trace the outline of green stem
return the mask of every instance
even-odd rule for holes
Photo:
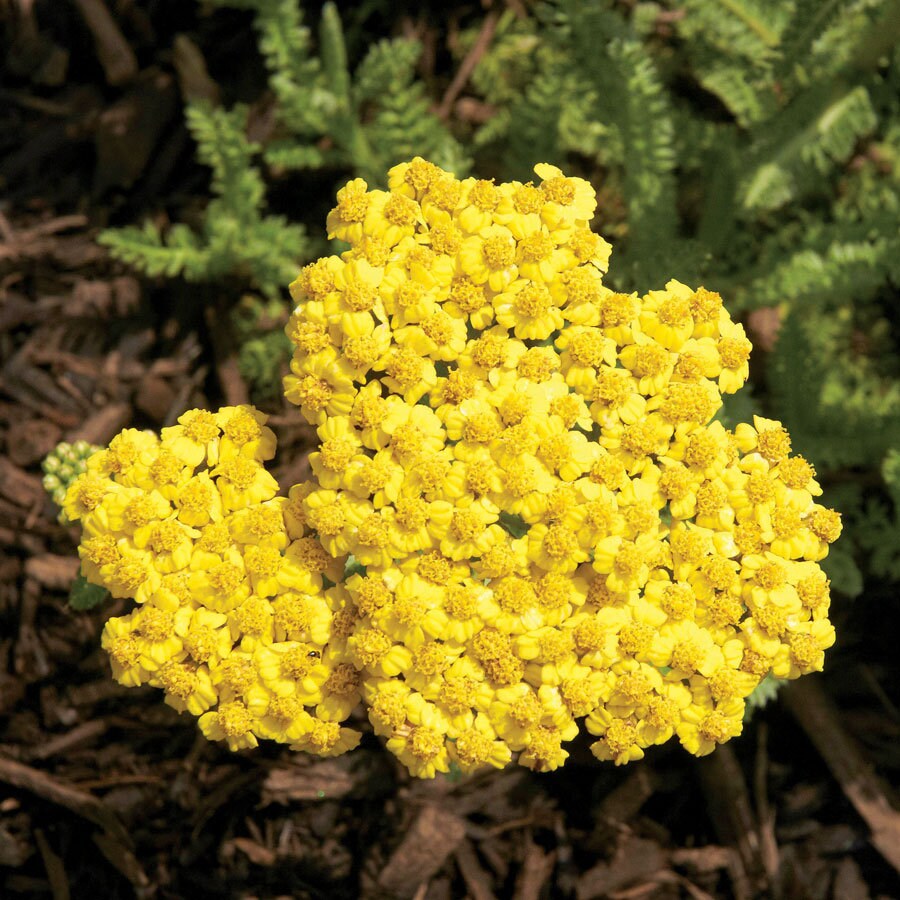
[[[336,6],[332,1],[323,5],[320,27],[320,46],[324,70],[330,88],[336,100],[334,138],[350,156],[355,168],[369,179],[378,171],[370,145],[357,118],[353,103],[350,74],[341,20]]]
[[[757,19],[751,16],[743,6],[734,0],[719,0],[720,5],[742,21],[754,32],[767,47],[774,48],[779,42],[779,36]]]

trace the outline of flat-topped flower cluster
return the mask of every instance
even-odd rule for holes
[[[414,776],[517,762],[543,772],[560,766],[583,720],[597,758],[624,764],[675,735],[691,753],[703,754],[741,732],[745,699],[764,677],[792,678],[819,669],[835,634],[828,619],[829,584],[818,563],[841,531],[839,515],[819,505],[814,469],[792,450],[781,423],[759,418],[730,432],[714,419],[724,393],[736,392],[747,378],[750,343],[713,292],[672,282],[642,297],[612,291],[603,284],[611,247],[590,229],[596,201],[591,185],[545,164],[535,168],[540,184],[459,179],[418,158],[390,170],[388,191],[371,190],[358,178],[340,190],[328,233],[351,248],[307,266],[290,288],[297,306],[287,329],[295,348],[285,394],[318,429],[319,445],[310,458],[314,478],[281,498],[262,464],[274,451],[274,436],[252,407],[188,412],[160,438],[127,430],[94,458],[66,497],[66,512],[84,522],[84,575],[141,604],[130,616],[110,620],[103,638],[119,681],[160,685],[173,706],[195,713],[205,734],[243,748],[264,737],[317,753],[338,753],[356,744],[358,733],[340,725],[361,699],[374,729]]]

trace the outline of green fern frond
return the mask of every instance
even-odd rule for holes
[[[493,145],[500,145],[505,139],[513,124],[512,113],[510,109],[500,109],[493,113],[486,123],[478,128],[472,139],[472,145],[475,150],[482,150]]]
[[[533,179],[533,167],[536,162],[543,161],[558,164],[562,162],[562,153],[560,138],[560,120],[565,104],[560,103],[560,96],[570,96],[564,70],[558,64],[550,63],[539,71],[521,95],[510,107],[510,126],[506,134],[506,149],[504,155],[504,172],[512,177],[526,181]]]
[[[268,297],[280,296],[285,286],[292,281],[298,271],[310,256],[311,245],[303,225],[289,223],[283,216],[267,216],[262,218],[244,235],[239,256],[246,264],[254,284]]]
[[[69,598],[69,604],[75,611],[86,611],[99,605],[109,598],[110,594],[105,588],[87,581],[83,575],[79,573],[70,589]]]
[[[621,143],[624,172],[623,183],[628,210],[629,240],[626,253],[620,252],[619,264],[628,271],[640,290],[660,280],[670,261],[676,230],[674,134],[669,102],[650,53],[622,19],[598,5],[567,0],[559,6],[557,21],[566,47],[594,88],[598,102],[598,119],[616,128]]]
[[[372,46],[355,71],[352,90],[354,101],[357,106],[370,102],[377,102],[398,89],[406,89],[422,51],[421,45],[418,41],[402,39],[381,40]]]
[[[238,106],[230,110],[215,108],[205,102],[189,103],[185,110],[186,123],[197,144],[197,154],[200,161],[212,169],[212,190],[218,195],[229,199],[231,207],[244,217],[261,208],[264,201],[265,187],[259,172],[252,164],[253,156],[260,151],[260,146],[249,141],[245,134],[247,113],[246,107]]]
[[[747,128],[767,117],[774,110],[774,95],[772,91],[761,86],[758,79],[754,79],[746,67],[731,65],[715,59],[704,65],[695,56],[693,60],[701,86],[718,98],[726,107],[740,126]]]
[[[900,447],[891,447],[888,452],[882,464],[881,468],[882,476],[893,501],[896,510],[900,513]]]
[[[275,171],[288,171],[310,169],[319,169],[341,165],[343,161],[338,153],[329,150],[325,150],[315,145],[299,143],[297,138],[288,138],[274,141],[266,146],[263,152],[263,156],[268,166]]]
[[[857,0],[795,0],[791,16],[783,31],[778,47],[778,60],[773,73],[775,79],[781,81],[792,75],[804,76],[814,45],[830,27],[846,14],[849,8],[858,4]]]
[[[265,217],[260,215],[265,203],[265,186],[260,173],[252,162],[258,147],[245,136],[246,110],[240,106],[230,111],[199,104],[188,104],[186,112],[188,126],[197,143],[198,158],[212,169],[212,189],[217,195],[207,206],[201,235],[197,235],[183,224],[174,225],[164,237],[152,223],[101,233],[100,240],[116,257],[153,276],[182,276],[191,281],[211,281],[233,273],[245,278],[268,296],[276,296],[293,277],[310,248],[302,225],[290,225],[282,217]]]
[[[772,59],[785,23],[787,10],[785,5],[757,0],[684,0],[685,15],[678,23],[679,34],[688,40],[701,40],[710,47],[731,58],[740,57],[758,66],[765,66]]]
[[[472,74],[470,81],[475,91],[488,103],[504,108],[519,99],[542,68],[549,51],[547,42],[539,37],[536,21],[531,18],[520,18],[507,10],[499,18],[490,50],[481,56]],[[477,31],[473,29],[460,37],[460,52],[468,51],[477,36]]]
[[[468,174],[470,161],[462,147],[443,124],[430,110],[430,104],[421,81],[415,79],[414,60],[404,72],[400,70],[395,71],[392,91],[382,97],[371,117],[365,124],[364,129],[374,157],[378,161],[379,175],[372,176],[376,183],[384,181],[387,170],[396,163],[422,155],[461,178]]]
[[[880,461],[891,447],[900,446],[900,384],[895,373],[880,373],[868,358],[860,356],[853,348],[853,326],[849,310],[843,309],[827,318],[798,311],[790,314],[782,325],[770,362],[774,411],[790,431],[797,450],[817,464],[832,468],[872,465],[873,461]]]
[[[152,277],[173,277],[183,275],[190,280],[201,280],[210,273],[209,255],[188,227],[180,224],[172,227],[168,234],[168,241],[164,242],[161,234],[152,222],[148,221],[142,226],[129,226],[119,229],[107,229],[99,234],[97,241],[108,248],[113,256]]]
[[[773,114],[778,107],[778,97],[770,77],[771,65],[784,23],[784,5],[760,3],[755,0],[689,0],[685,4],[685,14],[678,24],[679,35],[685,42],[686,55],[690,61],[692,73],[704,89],[719,99],[741,127],[747,128]]]
[[[777,209],[806,191],[836,164],[845,162],[860,139],[870,133],[877,126],[877,118],[865,86],[861,84],[835,92],[835,86],[826,83],[797,98],[776,119],[767,121],[763,126],[766,149],[756,153],[760,158],[746,179],[741,194],[741,206],[746,212]]]
[[[889,280],[896,279],[900,244],[900,212],[887,209],[862,221],[839,223],[823,226],[809,225],[807,237],[798,243],[791,228],[784,237],[776,236],[762,253],[761,274],[745,278],[735,297],[736,308],[744,309],[788,303],[797,307],[811,300],[822,307],[830,301],[840,302],[851,296],[861,300],[871,297]]]
[[[278,100],[278,117],[295,133],[310,136],[318,135],[327,130],[327,121],[334,102],[324,86],[322,68],[319,60],[312,52],[312,36],[309,28],[304,24],[301,8],[297,0],[212,0],[214,5],[252,10],[254,14],[254,24],[259,36],[259,47],[270,76],[270,85]]]

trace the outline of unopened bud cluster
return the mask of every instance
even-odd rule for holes
[[[42,467],[44,474],[42,481],[43,486],[57,506],[62,507],[68,488],[77,477],[86,471],[86,464],[89,457],[102,448],[80,439],[72,443],[60,442],[42,461]]]

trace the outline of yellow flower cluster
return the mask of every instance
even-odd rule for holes
[[[101,641],[110,656],[114,678],[129,687],[148,683],[164,690],[167,704],[199,717],[199,726],[208,739],[225,740],[232,749],[256,746],[261,737],[324,755],[338,754],[358,744],[359,733],[340,725],[361,699],[358,672],[336,658],[331,639],[340,626],[341,592],[324,586],[341,580],[345,561],[333,559],[307,531],[297,489],[287,498],[276,496],[278,485],[262,464],[274,454],[275,439],[263,413],[243,406],[223,408],[216,413],[190,410],[160,436],[127,428],[88,461],[87,471],[71,485],[63,505],[68,518],[82,522],[83,534],[79,548],[84,576],[118,598],[133,597],[139,606],[127,615],[108,620]]]
[[[821,492],[810,463],[790,453],[790,438],[778,422],[759,418],[730,432],[714,419],[724,393],[736,392],[747,378],[750,343],[714,292],[673,282],[642,297],[612,291],[603,284],[611,247],[590,229],[596,201],[592,186],[549,165],[537,165],[538,185],[457,178],[420,158],[391,169],[388,191],[371,190],[358,178],[340,190],[327,230],[351,249],[308,265],[290,287],[297,306],[287,329],[295,348],[285,394],[318,430],[319,446],[309,459],[315,479],[280,499],[262,464],[275,447],[262,415],[249,408],[189,412],[160,438],[124,431],[68,492],[65,511],[85,524],[81,551],[86,577],[142,604],[132,615],[111,621],[104,636],[117,679],[163,686],[170,704],[198,715],[204,734],[241,748],[266,737],[319,753],[342,752],[359,738],[340,724],[362,698],[374,730],[414,776],[518,763],[543,772],[560,766],[583,720],[597,758],[625,764],[674,736],[692,753],[704,754],[741,732],[745,700],[765,675],[789,679],[820,668],[832,640],[828,581],[818,564],[840,532],[840,516],[815,502]]]
[[[321,444],[310,460],[316,479],[302,502],[308,523],[331,556],[352,555],[364,570],[345,581],[355,618],[343,648],[361,676],[373,728],[414,775],[429,777],[456,762],[463,771],[512,760],[541,771],[560,766],[583,718],[596,756],[623,764],[675,735],[690,752],[704,754],[741,731],[745,699],[766,674],[788,679],[820,668],[835,635],[828,619],[828,581],[817,564],[840,531],[839,517],[813,500],[821,492],[809,462],[790,454],[790,439],[779,423],[759,418],[731,433],[713,419],[724,393],[736,392],[747,378],[750,343],[713,292],[672,282],[642,297],[615,292],[602,285],[611,247],[588,227],[596,206],[592,186],[549,165],[535,166],[540,184],[460,180],[418,158],[390,170],[388,191],[371,190],[358,178],[342,189],[328,221],[329,236],[349,242],[350,250],[307,266],[291,287],[297,306],[287,331],[296,348],[285,393],[317,427]]]

